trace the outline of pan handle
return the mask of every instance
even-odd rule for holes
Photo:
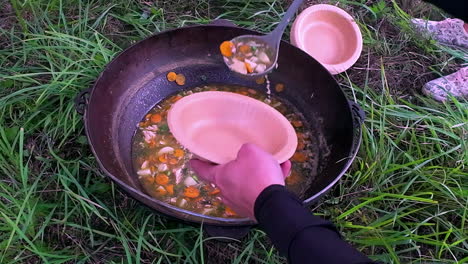
[[[77,113],[83,116],[86,110],[88,104],[88,100],[91,89],[90,87],[79,92],[77,96],[75,97],[74,102],[74,106]]]
[[[353,101],[348,101],[349,104],[352,112],[353,118],[356,122],[356,124],[362,125],[364,123],[366,116],[365,112],[363,110],[359,105],[359,104]]]
[[[363,110],[359,105],[359,104],[353,101],[348,101],[352,113],[354,124],[353,135],[352,150],[351,148],[353,159],[357,153],[361,144],[362,136],[362,124],[364,123],[366,116],[365,112]]]
[[[217,19],[212,21],[208,24],[211,25],[222,26],[235,27],[239,27],[236,24],[229,20],[225,19]]]

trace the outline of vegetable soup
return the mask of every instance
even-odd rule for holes
[[[270,68],[274,61],[271,60],[273,51],[272,51],[268,44],[248,39],[225,41],[221,43],[220,50],[226,64],[231,70],[245,75],[252,74],[257,74],[265,72],[265,70]]]
[[[295,129],[298,136],[298,142],[297,151],[291,159],[293,167],[290,174],[286,179],[287,188],[302,197],[311,180],[310,175],[315,175],[316,169],[313,140],[308,126],[301,114],[293,107],[277,97],[252,89],[235,86],[214,85],[210,86],[198,87],[189,91],[185,91],[164,100],[153,108],[138,125],[137,131],[133,139],[132,157],[134,170],[146,192],[153,197],[172,205],[201,214],[224,218],[239,217],[232,209],[224,205],[219,190],[215,185],[201,181],[189,166],[188,161],[194,156],[189,151],[179,144],[170,132],[167,123],[167,113],[173,103],[183,97],[196,92],[209,91],[222,91],[233,92],[248,96],[264,102],[275,108],[290,120]]]

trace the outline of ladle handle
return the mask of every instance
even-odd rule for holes
[[[269,42],[275,42],[270,44],[275,44],[280,42],[282,36],[285,29],[291,20],[294,15],[301,5],[303,1],[304,0],[294,0],[294,1],[289,7],[279,24],[276,27],[268,36]]]

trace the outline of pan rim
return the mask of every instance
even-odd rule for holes
[[[257,224],[256,221],[246,218],[230,218],[214,217],[200,214],[177,207],[171,205],[154,198],[122,181],[105,168],[100,158],[96,153],[95,147],[96,142],[93,142],[90,136],[89,111],[85,110],[83,118],[85,125],[85,132],[92,152],[100,168],[106,176],[110,177],[117,185],[138,201],[160,214],[176,218],[180,221],[187,221],[192,223],[213,225],[220,226],[251,226]],[[354,130],[359,134],[359,138],[357,142],[353,139],[352,144],[357,146],[357,148],[350,147],[350,152],[348,156],[342,160],[348,159],[339,173],[328,185],[312,196],[302,201],[305,206],[315,201],[331,189],[342,177],[347,171],[356,157],[361,141],[362,130],[356,123],[352,116],[353,113],[351,108],[348,104],[347,108],[351,116],[351,122]],[[102,79],[102,77],[125,52],[130,51],[146,40],[165,33],[194,28],[210,27],[221,28],[233,28],[232,26],[214,25],[194,25],[185,27],[166,30],[156,33],[133,44],[121,52],[110,61],[104,68],[94,83],[89,94],[89,99],[88,104],[92,103],[97,87]],[[142,197],[164,208],[162,212],[137,197]],[[337,84],[346,99],[346,95],[336,81],[335,77],[328,73],[324,66],[319,63],[320,65],[330,76]],[[285,44],[290,45],[306,56],[310,55],[286,42],[282,41]],[[254,34],[262,34],[259,32],[243,28],[241,29]],[[181,213],[192,218],[194,219],[185,218]]]

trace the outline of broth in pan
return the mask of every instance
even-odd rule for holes
[[[201,214],[224,218],[239,217],[233,210],[223,204],[219,189],[215,185],[202,182],[190,168],[188,162],[192,157],[192,153],[182,147],[170,133],[167,122],[167,113],[173,103],[183,97],[193,93],[205,91],[223,91],[237,93],[257,99],[270,105],[286,116],[295,129],[298,136],[298,145],[295,155],[291,158],[292,164],[291,174],[286,178],[286,184],[288,189],[300,196],[304,194],[305,188],[309,185],[311,180],[310,175],[315,175],[316,171],[314,141],[308,125],[300,113],[292,106],[276,96],[267,94],[257,90],[236,86],[213,85],[194,88],[189,91],[183,91],[162,101],[151,110],[138,125],[137,131],[133,139],[132,156],[134,170],[147,193],[153,197],[172,205]]]

